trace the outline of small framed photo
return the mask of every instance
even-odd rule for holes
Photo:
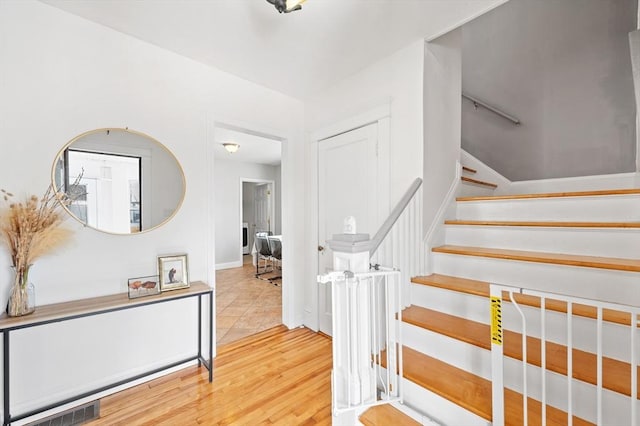
[[[160,287],[159,282],[158,275],[154,275],[150,276],[147,276],[135,278],[128,278],[128,295],[130,299],[147,296],[155,295],[160,293]]]
[[[190,287],[189,286],[187,254],[180,254],[182,255],[164,256],[158,257],[158,273],[160,281],[160,291],[165,291]]]

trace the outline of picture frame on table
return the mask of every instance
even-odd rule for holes
[[[160,294],[160,290],[159,279],[158,275],[150,275],[152,276],[147,276],[132,278],[128,278],[128,295],[129,299],[133,299],[141,297],[150,296]]]
[[[180,255],[160,256],[158,258],[158,272],[161,292],[185,288],[189,288],[188,259],[186,254],[178,254]]]

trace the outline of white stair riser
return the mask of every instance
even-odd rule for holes
[[[521,227],[483,226],[450,225],[446,227],[446,244],[519,250],[612,257],[629,258],[640,258],[640,229],[612,229]]]
[[[495,189],[480,185],[471,183],[465,181],[461,181],[458,187],[458,191],[457,196],[460,197],[493,196],[496,192]],[[475,178],[475,176],[471,176],[469,177]]]
[[[403,345],[409,347],[432,357],[443,361],[450,365],[487,379],[491,379],[491,355],[489,351],[481,348],[407,323],[402,324]]]
[[[411,284],[411,304],[417,306],[430,309],[483,323],[488,323],[490,317],[489,302],[487,298],[478,296],[465,294],[420,284]]]
[[[597,390],[596,386],[574,379],[572,383],[573,402],[573,414],[585,420],[596,423],[597,419]],[[603,425],[625,425],[630,424],[630,397],[603,388]],[[567,377],[547,370],[546,375],[546,403],[563,411],[568,412],[567,397]],[[522,376],[523,362],[509,358],[505,358],[504,367],[504,382],[506,387],[522,394],[524,390]],[[527,369],[527,396],[542,402],[542,369],[528,364]]]
[[[404,401],[411,406],[418,407],[438,423],[449,426],[461,425],[470,426],[491,426],[490,422],[472,413],[452,402],[404,378],[403,383]]]
[[[412,304],[489,325],[490,319],[489,299],[481,297],[459,293],[422,285],[414,284],[412,288]],[[630,358],[630,327],[608,322],[603,322],[603,354],[608,357],[628,362]],[[597,352],[596,332],[597,322],[593,319],[578,316],[574,316],[572,322],[573,348],[593,353]],[[547,341],[567,345],[567,316],[563,313],[546,310],[545,319],[545,335]],[[521,318],[512,303],[503,303],[503,328],[522,334],[522,323]],[[540,309],[527,306],[520,306],[527,319],[527,334],[537,338],[541,337],[541,320]],[[640,336],[636,334],[637,340],[637,353],[640,353]]]
[[[403,334],[405,341],[405,345],[437,359],[445,360],[449,364],[491,381],[491,356],[489,351],[409,324],[403,324]],[[596,395],[596,386],[583,382],[574,379],[572,384],[574,395],[573,407],[574,414],[586,420],[596,421],[595,401]],[[607,424],[615,424],[619,421],[624,421],[619,424],[627,424],[629,419],[629,397],[605,389],[603,393],[604,418],[609,420]],[[548,371],[546,375],[546,392],[547,404],[562,410],[567,411],[567,381],[566,376]],[[505,386],[520,393],[524,391],[522,376],[523,365],[521,361],[505,357],[504,366],[504,380]],[[542,401],[541,368],[531,365],[527,365],[527,388],[528,396],[538,400]]]
[[[469,220],[550,221],[640,221],[640,196],[630,196],[577,197],[559,198],[531,199],[457,202],[457,208],[456,218]]]
[[[447,426],[439,424],[432,419],[429,418],[425,413],[417,411],[416,409],[405,402],[400,402],[396,401],[389,404],[409,417],[421,424],[425,426]]]
[[[640,292],[637,287],[640,282],[640,273],[632,272],[531,262],[518,261],[459,255],[443,253],[432,253],[433,269],[436,273],[525,288],[554,293],[565,294],[591,299],[636,306],[640,306]]]

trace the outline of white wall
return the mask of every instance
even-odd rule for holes
[[[424,158],[424,185],[423,218],[428,229],[437,217],[440,209],[457,177],[457,162],[460,158],[461,86],[461,30],[457,29],[425,45],[424,84],[424,135],[425,139]],[[438,243],[437,237],[433,242]]]
[[[392,206],[398,201],[414,179],[422,175],[422,97],[424,42],[420,39],[390,56],[374,64],[357,74],[329,88],[307,102],[305,107],[306,127],[309,133],[313,133],[382,105],[390,105],[391,118],[389,167],[390,173],[390,202]],[[305,280],[304,319],[305,324],[312,328],[317,328],[317,286],[315,277],[317,273],[317,189],[309,188],[307,202],[309,209],[307,217],[306,250],[307,279]],[[317,160],[313,141],[309,141],[307,148],[307,181],[312,182]],[[361,230],[373,234],[378,230]],[[363,188],[363,190],[373,190],[373,188]]]
[[[274,234],[278,235],[282,233],[282,174],[282,166],[276,166],[275,175],[275,184],[276,190],[274,199],[275,207],[275,213]]]
[[[216,269],[228,267],[237,267],[242,265],[241,248],[242,239],[241,230],[238,226],[241,222],[241,179],[252,179],[267,180],[276,182],[274,191],[276,195],[281,191],[280,185],[276,181],[281,167],[235,161],[215,160],[215,179],[216,185],[214,189],[215,199],[214,215],[215,219],[216,239],[215,243],[216,251]]]
[[[290,234],[289,258],[295,259],[301,245],[304,178],[293,181],[290,176],[301,173],[303,105],[298,101],[35,1],[0,1],[0,139],[3,166],[0,170],[1,186],[18,194],[41,194],[49,183],[52,163],[59,149],[69,140],[88,129],[127,126],[156,138],[175,154],[185,171],[187,195],[178,214],[168,224],[151,232],[133,236],[110,236],[68,221],[75,232],[74,243],[35,263],[30,275],[37,288],[38,305],[126,291],[127,278],[156,272],[156,255],[171,253],[188,253],[191,278],[214,284],[213,209],[209,198],[213,185],[210,123],[220,117],[270,129],[285,138],[283,172],[284,234]],[[84,389],[88,385],[104,384],[124,374],[140,372],[195,352],[195,302],[186,301],[52,325],[15,334],[12,343],[12,405],[14,414],[42,402],[49,402]],[[284,290],[285,320],[292,326],[302,319],[294,307],[301,296],[294,287]],[[0,249],[0,306],[5,305],[10,283],[8,252]],[[285,273],[285,283],[302,280],[296,268],[297,261]]]
[[[520,119],[522,124],[517,126],[483,108],[475,110],[471,102],[464,100],[462,128],[463,148],[512,181],[635,172],[636,144],[635,128],[636,114],[628,33],[637,28],[637,0],[567,0],[559,1],[513,0],[463,26],[463,87],[466,92]]]

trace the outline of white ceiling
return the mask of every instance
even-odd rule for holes
[[[281,164],[281,143],[280,141],[225,128],[217,127],[215,131],[214,139],[215,143],[214,151],[214,155],[217,160],[224,160],[255,163],[276,166]],[[222,144],[228,142],[240,144],[239,150],[234,153],[228,153]]]
[[[431,38],[458,26],[461,22],[492,8],[506,0],[307,0],[302,10],[288,14],[279,14],[272,5],[263,0],[41,0],[46,3],[90,20],[296,98],[304,99],[334,83],[354,74],[379,59],[420,38]]]

